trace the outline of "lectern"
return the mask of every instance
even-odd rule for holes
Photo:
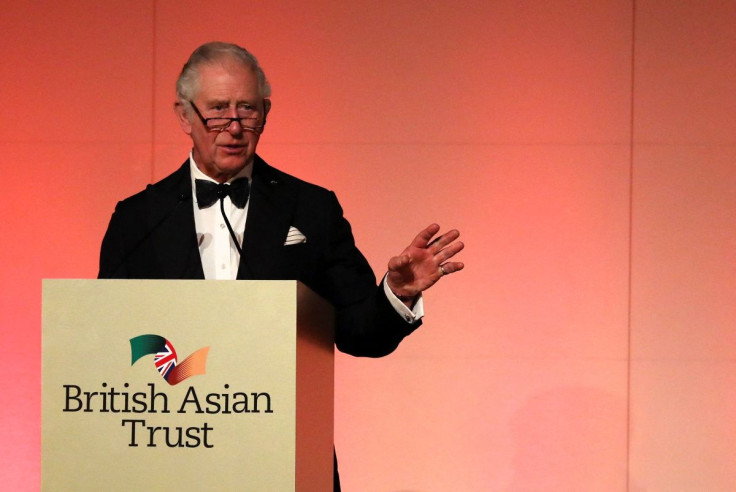
[[[332,489],[333,455],[334,314],[330,304],[296,281],[116,280],[45,280],[43,284],[42,491],[275,491],[324,492]]]

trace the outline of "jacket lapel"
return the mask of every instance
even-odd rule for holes
[[[154,246],[158,261],[161,266],[163,278],[178,279],[204,279],[203,271],[197,243],[194,219],[192,208],[192,191],[188,159],[176,172],[158,186],[151,186],[149,195],[151,200],[149,209],[158,216],[161,221],[159,230],[154,237]]]
[[[256,155],[253,172],[249,207],[244,236],[243,251],[237,275],[237,279],[259,279],[282,278],[290,272],[280,272],[281,259],[284,252],[284,244],[289,228],[292,224],[297,195],[296,187]]]

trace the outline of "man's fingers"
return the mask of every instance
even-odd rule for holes
[[[464,249],[464,243],[459,241],[450,244],[446,247],[442,249],[435,254],[435,258],[441,263],[454,256],[458,253]]]
[[[417,248],[426,248],[433,236],[439,232],[440,226],[435,223],[430,225],[420,232],[414,239],[410,245]]]
[[[440,271],[443,276],[462,270],[464,267],[464,263],[460,262],[447,262],[440,265]]]
[[[439,252],[458,238],[460,234],[458,230],[453,229],[439,236],[432,241],[427,245],[428,249],[432,249],[435,253]]]

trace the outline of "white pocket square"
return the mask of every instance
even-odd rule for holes
[[[295,227],[291,226],[287,234],[286,240],[283,246],[286,246],[304,243],[308,240],[305,235]]]

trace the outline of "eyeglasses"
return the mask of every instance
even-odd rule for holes
[[[223,132],[227,130],[233,122],[238,122],[241,127],[244,131],[249,131],[258,134],[262,133],[266,123],[265,114],[261,125],[257,125],[259,112],[255,109],[249,108],[242,110],[238,109],[238,113],[242,113],[242,116],[234,117],[217,117],[205,118],[192,101],[188,101],[203,124],[208,130],[213,131]]]

